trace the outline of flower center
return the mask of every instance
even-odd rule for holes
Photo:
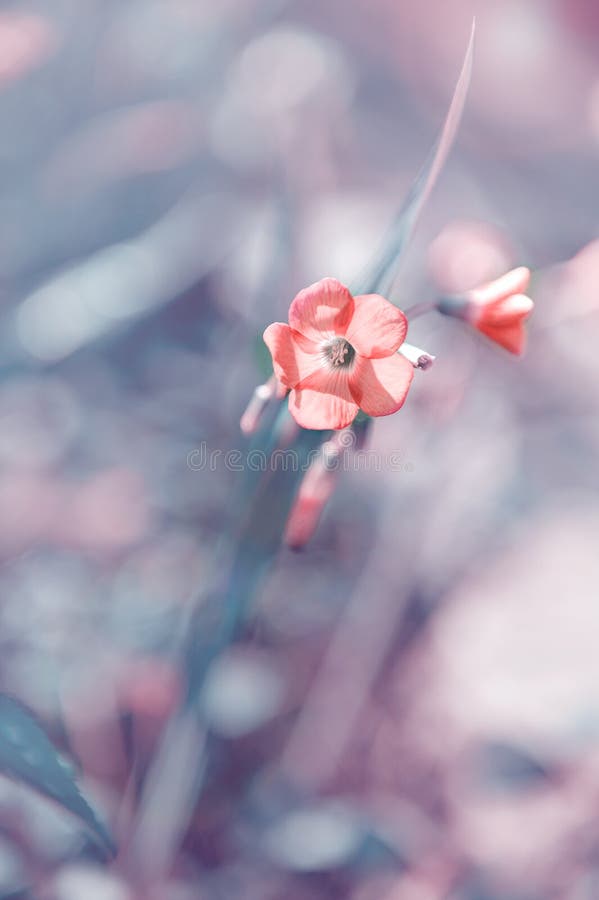
[[[344,367],[349,367],[353,361],[355,356],[355,351],[351,344],[343,338],[336,338],[327,344],[324,349],[324,353],[325,357],[333,368]]]

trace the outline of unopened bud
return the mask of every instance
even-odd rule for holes
[[[320,455],[314,461],[304,476],[287,522],[284,537],[285,543],[290,547],[297,550],[303,548],[314,535],[326,505],[332,495],[337,479],[336,468],[340,452],[338,446],[328,441],[323,447]]]
[[[424,350],[406,342],[404,342],[399,349],[399,353],[405,358],[417,369],[425,371],[432,367],[436,357]]]
[[[266,383],[256,387],[246,409],[241,418],[240,423],[241,431],[246,435],[251,435],[257,430],[267,405],[273,397],[280,398],[285,396],[286,390],[273,376]]]
[[[525,295],[530,279],[530,271],[525,267],[519,267],[492,281],[472,289],[459,296],[443,298],[438,301],[437,309],[444,314],[465,320],[487,337],[514,354],[520,355],[525,348],[526,336],[524,325],[534,306],[533,301]]]

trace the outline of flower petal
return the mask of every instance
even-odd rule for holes
[[[265,330],[263,338],[272,356],[274,372],[277,379],[286,386],[292,388],[302,380],[321,367],[321,360],[318,347],[308,340],[304,336],[293,331],[286,323],[273,323]]]
[[[388,356],[395,352],[404,341],[407,331],[407,320],[404,313],[384,298],[376,294],[358,296],[354,298],[354,312],[345,336],[359,354],[369,358],[378,358]]]
[[[401,355],[394,354],[380,359],[368,359],[358,356],[350,377],[350,390],[355,401],[364,412],[372,416],[390,415],[400,409],[404,402],[414,375],[413,365]]]
[[[341,429],[351,424],[358,412],[358,405],[352,401],[347,400],[335,395],[309,389],[299,389],[291,391],[289,398],[289,409],[296,422],[301,426],[308,429]]]
[[[490,325],[498,324],[510,324],[525,319],[530,313],[534,306],[533,301],[525,295],[520,294],[516,294],[508,297],[500,302],[479,308],[476,324],[480,322]]]
[[[514,269],[495,280],[470,291],[468,293],[476,303],[493,303],[504,299],[508,297],[512,294],[523,294],[527,289],[530,279],[530,270],[526,267],[519,267]]]
[[[517,355],[521,355],[525,351],[527,336],[522,319],[508,324],[491,324],[481,323],[477,327],[480,332],[507,350]]]
[[[472,320],[477,330],[512,353],[519,355],[523,353],[526,345],[526,332],[524,326],[524,322],[534,307],[533,301],[525,295],[515,294],[493,304],[478,307]]]
[[[332,370],[322,367],[301,382],[289,396],[289,409],[296,421],[305,428],[320,429],[339,429],[345,427],[352,422],[358,411],[358,407],[352,396],[349,386],[349,374],[347,370]]]
[[[324,338],[339,335],[344,335],[351,319],[354,307],[354,301],[348,289],[336,279],[328,277],[319,281],[299,292],[291,303],[289,314],[289,323],[291,327],[313,341],[320,341]]]

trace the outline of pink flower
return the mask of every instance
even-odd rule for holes
[[[390,415],[400,409],[404,402],[413,376],[413,366],[396,352],[403,342],[407,331],[407,320],[403,313],[384,298],[376,294],[353,297],[347,288],[334,278],[326,278],[297,293],[289,309],[289,324],[273,323],[264,331],[264,339],[271,353],[276,379],[291,390],[289,401],[290,412],[300,426],[311,429],[340,429],[350,424],[360,408],[370,416]]]
[[[526,343],[525,321],[533,309],[533,301],[524,294],[529,284],[530,272],[527,267],[519,267],[489,283],[469,291],[459,297],[442,300],[439,304],[440,311],[446,314],[457,316],[469,322],[479,331],[509,351],[518,355],[523,353]]]

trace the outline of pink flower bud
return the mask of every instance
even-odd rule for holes
[[[256,387],[246,409],[241,418],[240,423],[241,432],[246,435],[252,435],[257,429],[265,409],[270,400],[276,397],[280,399],[285,396],[286,390],[273,375],[267,383],[260,385]]]
[[[339,456],[340,449],[332,440],[323,445],[321,454],[314,461],[304,476],[287,522],[284,537],[285,543],[293,549],[302,549],[314,535],[325,507],[333,492],[337,479],[336,466]]]
[[[533,301],[523,293],[528,287],[531,272],[525,267],[518,267],[495,280],[456,297],[444,298],[438,304],[438,308],[442,313],[466,320],[476,329],[512,353],[520,355],[524,350],[527,339],[524,324],[534,306]]]

